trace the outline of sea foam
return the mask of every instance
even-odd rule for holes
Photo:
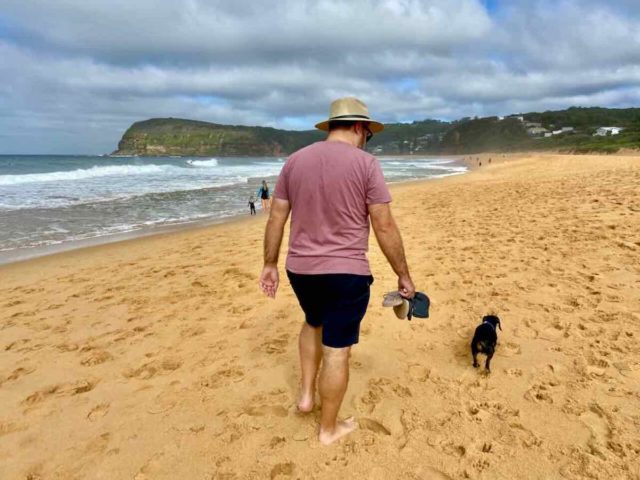
[[[80,169],[69,171],[60,171],[44,173],[37,173],[17,175],[0,175],[0,186],[5,186],[32,183],[70,181],[79,180],[107,176],[121,176],[144,175],[158,173],[168,173],[181,169],[171,165],[122,165],[118,166],[97,166],[87,169]]]
[[[212,158],[208,160],[187,160],[187,164],[188,163],[193,166],[198,167],[214,167],[218,166],[218,160],[214,158]]]

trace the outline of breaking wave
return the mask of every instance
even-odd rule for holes
[[[214,158],[212,158],[208,160],[187,160],[187,163],[193,166],[198,167],[214,167],[218,166],[218,160]]]
[[[171,165],[123,165],[119,166],[97,166],[87,169],[80,169],[69,171],[60,171],[45,173],[39,173],[16,175],[0,175],[0,186],[14,185],[31,183],[52,182],[81,180],[85,179],[108,176],[123,176],[144,175],[158,173],[167,173],[180,170],[179,168]]]

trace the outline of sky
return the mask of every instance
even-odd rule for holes
[[[0,154],[103,154],[115,150],[118,140],[133,122],[155,117],[187,118],[226,124],[269,126],[293,130],[309,129],[327,117],[330,101],[343,96],[357,96],[367,103],[372,117],[383,122],[408,122],[429,118],[452,120],[468,116],[485,116],[560,109],[572,106],[640,107],[640,1],[636,0],[339,0],[167,0],[1,0],[0,5]]]

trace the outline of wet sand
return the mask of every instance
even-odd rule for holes
[[[640,198],[640,156],[535,155],[509,156],[466,175],[393,186],[393,209],[403,234],[414,281],[432,298],[432,317],[426,320],[401,321],[381,306],[382,294],[394,288],[396,280],[372,237],[370,258],[375,281],[359,344],[353,349],[351,381],[341,413],[357,417],[360,429],[335,445],[325,448],[316,441],[317,412],[303,416],[295,412],[297,388],[297,333],[303,317],[285,278],[275,302],[260,295],[257,287],[265,217],[73,251],[0,267],[0,479],[133,479],[354,478],[387,479],[640,478]],[[469,343],[475,327],[486,313],[498,314],[504,322],[490,376],[471,367]]]

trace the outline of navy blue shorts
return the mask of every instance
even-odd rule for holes
[[[302,309],[305,314],[307,323],[314,327],[322,327],[322,344],[334,348],[343,348],[358,343],[359,337],[360,323],[366,313],[370,296],[370,286],[373,282],[373,277],[369,275],[343,274],[298,274],[287,271],[288,277]]]

